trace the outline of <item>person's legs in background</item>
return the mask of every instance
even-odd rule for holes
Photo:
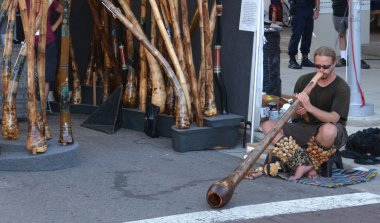
[[[314,21],[313,16],[314,12],[312,8],[304,8],[303,11],[303,18],[305,25],[303,31],[300,50],[302,54],[302,57],[301,66],[306,67],[314,67],[314,63],[313,62],[309,60],[308,55],[310,51],[310,49],[314,25]]]
[[[303,8],[295,8],[293,17],[292,22],[292,32],[288,47],[289,62],[288,67],[291,69],[302,69],[302,67],[296,60],[296,56],[298,52],[298,45],[303,34],[304,26],[306,25],[302,15]]]
[[[275,28],[281,28],[281,26],[277,25],[277,15],[279,11],[280,8],[279,7],[280,1],[278,0],[273,0],[271,1],[272,13],[271,18],[272,22],[270,26],[270,27]]]

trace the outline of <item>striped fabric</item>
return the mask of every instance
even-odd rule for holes
[[[343,186],[356,184],[371,181],[378,173],[376,169],[371,169],[369,170],[364,168],[358,167],[360,168],[346,169],[347,170],[341,169],[333,169],[332,173],[332,177],[326,178],[328,177],[322,177],[320,176],[315,179],[302,178],[299,180],[293,182],[310,185],[331,188],[337,188]],[[278,176],[283,179],[290,181],[288,177],[292,176],[288,173],[284,173],[280,172]]]

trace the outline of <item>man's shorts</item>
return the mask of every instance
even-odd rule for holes
[[[335,30],[340,33],[345,33],[347,31],[348,27],[348,17],[340,17],[334,16],[332,17]]]
[[[319,127],[324,124],[318,125],[311,125],[303,123],[286,123],[283,128],[284,135],[287,136],[292,136],[301,147],[305,148],[307,145],[307,143],[311,136],[315,136],[317,134]],[[338,150],[339,149],[345,145],[347,141],[348,137],[348,136],[347,132],[345,128],[341,123],[337,123],[336,125],[337,129],[337,136],[334,143],[334,144]]]

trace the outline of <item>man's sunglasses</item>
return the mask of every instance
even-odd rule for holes
[[[327,65],[315,64],[315,68],[319,69],[323,68],[324,69],[328,69],[334,64]]]

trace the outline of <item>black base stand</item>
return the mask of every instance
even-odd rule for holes
[[[116,90],[114,91],[104,103],[100,106],[83,122],[81,126],[89,128],[107,133],[112,134],[120,128],[122,123],[121,108],[122,88],[121,86]]]

